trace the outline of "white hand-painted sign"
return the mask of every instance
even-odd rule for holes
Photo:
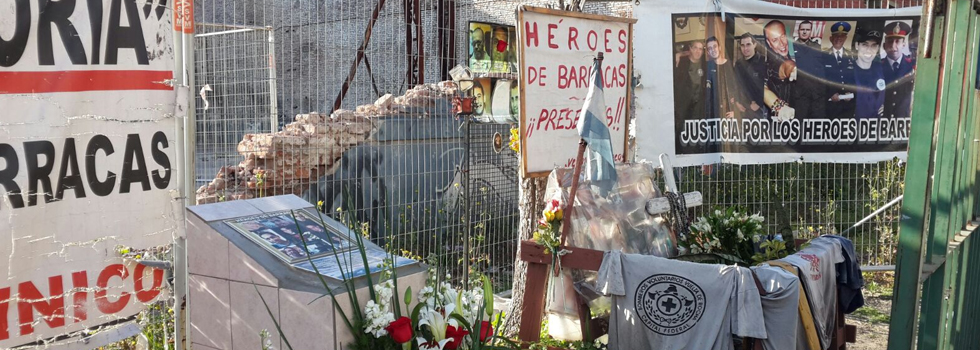
[[[574,165],[580,138],[576,129],[577,121],[589,88],[593,59],[599,52],[603,53],[603,78],[606,109],[601,118],[610,130],[616,161],[621,162],[626,158],[626,147],[629,119],[632,53],[632,25],[637,20],[631,19],[523,6],[518,15],[521,79],[521,151],[525,176],[547,176],[555,167],[570,167]]]
[[[144,304],[165,296],[164,272],[121,258],[117,247],[150,248],[169,244],[178,233],[182,212],[177,189],[175,129],[178,111],[176,92],[172,85],[174,66],[172,12],[158,1],[149,1],[152,7],[133,0],[44,1],[0,0],[0,115],[0,275],[0,347],[42,346],[74,332],[127,319],[142,310]]]

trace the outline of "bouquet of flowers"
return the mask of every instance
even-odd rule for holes
[[[694,254],[713,254],[734,257],[735,262],[746,263],[752,261],[755,251],[753,238],[762,235],[764,218],[758,214],[747,215],[746,213],[739,213],[734,207],[725,209],[717,209],[708,215],[699,217],[691,226],[690,234],[685,237],[681,237],[678,248],[681,255]]]
[[[563,214],[562,202],[558,198],[548,201],[542,213],[542,217],[539,220],[539,226],[537,231],[533,233],[532,238],[533,241],[545,247],[545,253],[554,253],[560,244],[560,231],[562,222],[564,217]]]
[[[494,336],[492,324],[487,320],[493,315],[491,282],[484,276],[481,280],[482,284],[476,284],[471,289],[453,288],[447,281],[451,277],[447,274],[444,281],[435,269],[430,269],[426,285],[417,295],[417,303],[410,316],[401,316],[396,319],[387,305],[382,306],[370,300],[363,311],[367,322],[363,332],[379,340],[389,340],[400,345],[404,349],[435,350],[478,349],[510,349],[487,344]],[[387,289],[391,284],[381,283],[379,291],[380,297],[390,297],[391,293]],[[412,300],[411,289],[406,289],[404,300],[407,309]]]

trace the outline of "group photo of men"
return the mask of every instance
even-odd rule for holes
[[[724,22],[718,13],[699,16],[675,16],[673,23],[674,100],[676,129],[680,134],[684,121],[729,118],[740,120],[753,119],[780,121],[823,119],[828,120],[886,118],[909,118],[914,80],[918,20],[869,18],[847,19],[812,18],[769,18],[738,14],[730,15]],[[692,153],[711,153],[725,149],[709,145],[699,145]]]

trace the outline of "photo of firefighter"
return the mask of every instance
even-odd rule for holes
[[[912,94],[916,61],[914,52],[911,45],[917,42],[917,36],[912,29],[919,27],[916,21],[906,20],[904,21],[885,21],[882,33],[883,37],[882,47],[885,55],[881,60],[886,86],[883,117],[890,118],[910,118]]]
[[[491,65],[491,56],[488,49],[488,37],[491,32],[491,25],[485,23],[471,22],[469,26],[469,48],[468,63],[472,72],[477,73],[486,73],[490,71]]]

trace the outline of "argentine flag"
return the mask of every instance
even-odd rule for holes
[[[610,180],[615,181],[617,176],[614,164],[613,149],[609,129],[600,116],[605,116],[606,105],[604,101],[601,60],[595,58],[592,72],[591,83],[583,108],[583,114],[578,118],[577,130],[581,138],[585,140],[588,146],[586,161],[586,180],[596,182]]]

